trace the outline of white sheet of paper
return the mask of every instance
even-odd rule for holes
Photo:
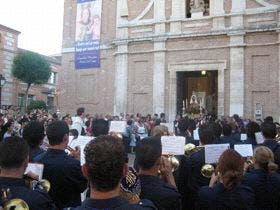
[[[224,151],[230,148],[230,145],[228,144],[214,144],[210,145],[205,145],[205,163],[210,163],[208,164],[217,163],[219,159],[219,158]]]
[[[28,165],[25,171],[25,174],[29,172],[33,172],[32,173],[37,175],[39,176],[39,180],[42,180],[42,178],[44,166],[43,164],[35,163],[28,163]]]
[[[256,132],[255,135],[257,144],[262,144],[264,142],[264,138],[261,132]]]
[[[249,157],[253,156],[253,149],[252,144],[237,144],[235,145],[234,146],[234,150],[238,152],[242,157]]]
[[[247,140],[247,134],[241,134],[240,140],[243,141]]]
[[[199,129],[200,128],[196,128],[193,132],[193,136],[194,140],[199,141],[200,140],[199,135],[199,131],[198,133]]]
[[[112,132],[121,133],[125,132],[127,124],[126,121],[111,121],[110,124],[109,132]]]
[[[173,133],[174,135],[174,127],[173,123],[160,123],[160,125],[166,126],[168,129],[169,133]]]
[[[163,136],[161,137],[162,149],[162,154],[166,155],[170,154],[175,155],[182,155],[184,154],[185,138],[186,137],[174,136]]]
[[[94,137],[84,136],[78,136],[78,138],[77,139],[73,139],[73,136],[69,136],[69,141],[68,146],[72,147],[71,148],[75,149],[76,146],[79,146],[80,148],[80,161],[82,166],[85,162],[84,153],[84,149],[87,144],[92,140],[94,139]]]

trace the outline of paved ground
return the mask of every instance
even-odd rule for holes
[[[129,154],[131,153],[128,154],[129,160],[129,166],[133,166],[134,161],[135,157],[135,154]]]

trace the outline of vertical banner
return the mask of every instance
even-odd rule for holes
[[[101,22],[102,0],[77,0],[77,6],[76,25],[75,48],[75,69],[100,68],[100,38]]]

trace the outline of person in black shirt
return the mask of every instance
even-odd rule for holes
[[[159,138],[153,137],[148,137],[143,139],[137,144],[136,149],[136,160],[139,167],[139,173],[141,185],[141,193],[140,197],[142,198],[151,200],[156,206],[160,210],[174,210],[181,209],[181,196],[177,190],[177,189],[172,172],[171,164],[167,159],[162,157],[162,151],[161,142]],[[158,171],[161,170],[161,174],[165,179],[158,178]]]
[[[83,175],[81,169],[81,165],[79,160],[80,156],[78,148],[73,154],[76,159],[69,156],[65,151],[68,144],[69,138],[69,127],[65,121],[55,121],[49,124],[46,131],[50,146],[46,152],[34,158],[34,162],[39,162],[44,164],[43,178],[49,180],[51,184],[51,187],[49,193],[55,203],[59,208],[72,207],[77,206],[81,204],[81,198],[80,194],[86,189],[87,185],[87,180]]]
[[[240,183],[242,179],[244,171],[244,160],[242,156],[237,152],[231,149],[228,149],[220,156],[216,170],[217,170],[217,175],[213,174],[209,186],[205,186],[200,188],[196,209],[199,210],[251,210],[255,209],[254,205],[255,201],[255,195],[253,190],[249,187],[245,186]]]
[[[29,148],[29,156],[31,163],[35,157],[40,154],[44,152],[44,150],[40,148],[40,146],[43,142],[43,140],[45,136],[44,131],[44,124],[38,121],[31,121],[24,127],[23,134],[23,139],[28,142]]]
[[[277,134],[277,129],[275,124],[270,122],[265,122],[261,124],[261,130],[262,134],[265,139],[264,143],[263,141],[263,146],[265,146],[269,148],[274,154],[275,163],[277,164],[279,168],[278,169],[278,174],[280,171],[279,172],[280,164],[280,145],[275,139],[275,138]]]
[[[110,209],[127,210],[143,210],[147,209],[152,210],[156,209],[152,202],[147,200],[141,200],[134,204],[130,204],[127,200],[120,196],[120,183],[122,178],[125,177],[128,171],[128,165],[126,164],[127,158],[125,153],[125,149],[120,139],[116,137],[107,135],[103,136],[101,135],[87,145],[85,149],[85,159],[86,163],[83,167],[83,173],[88,177],[90,184],[91,191],[90,193],[90,197],[85,200],[80,207],[69,209],[76,210],[89,210],[93,209],[98,210]]]
[[[0,176],[0,187],[1,191],[7,189],[9,189],[11,193],[11,200],[16,198],[24,200],[28,205],[30,210],[49,210],[56,209],[51,199],[45,191],[39,190],[31,190],[28,186],[26,182],[23,178],[23,175],[28,164],[29,159],[28,154],[28,146],[26,142],[22,138],[16,137],[8,137],[6,140],[0,143],[0,165],[1,169]]]
[[[252,188],[255,192],[256,197],[255,210],[264,210],[268,209],[273,210],[280,210],[280,175],[276,172],[278,168],[278,165],[274,163],[274,156],[271,150],[264,146],[258,146],[254,151],[254,158],[253,156],[254,164],[254,169],[248,170],[243,179],[242,184],[246,185]]]

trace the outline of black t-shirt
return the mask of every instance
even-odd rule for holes
[[[102,199],[94,199],[88,198],[83,202],[81,206],[74,208],[65,208],[65,210],[156,210],[156,208],[151,201],[147,200],[141,200],[136,204],[129,204],[128,201],[123,198],[119,196],[120,197],[116,197],[108,199],[100,200]]]

